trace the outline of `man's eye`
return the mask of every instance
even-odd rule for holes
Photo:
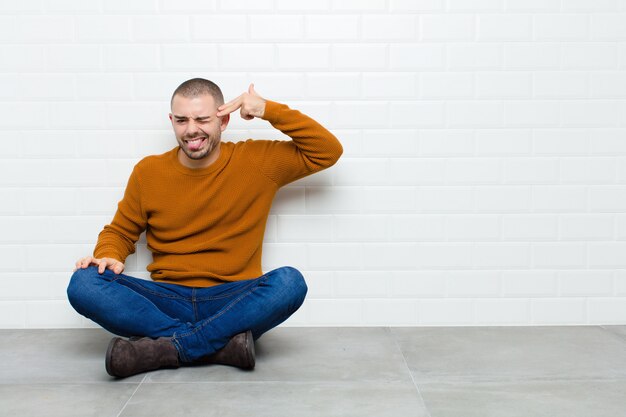
[[[184,120],[177,120],[177,124],[178,122],[179,124],[184,122]]]

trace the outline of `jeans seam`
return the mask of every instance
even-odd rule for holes
[[[254,280],[247,285],[241,288],[231,291],[227,293],[216,296],[201,297],[196,299],[198,301],[205,301],[214,300],[231,297],[232,296],[247,290],[252,286],[254,286],[259,279],[265,278],[265,275],[262,276]]]
[[[162,298],[176,299],[189,300],[187,299],[189,298],[178,295],[171,295],[159,293],[137,284],[130,280],[124,278],[124,277],[120,276],[120,277],[115,279],[115,281],[119,280],[123,280],[130,285],[141,290],[151,294]]]
[[[239,296],[239,297],[228,304],[226,308],[223,309],[212,317],[205,319],[204,323],[199,326],[197,326],[192,330],[188,332],[180,334],[174,334],[173,338],[175,339],[187,337],[196,333],[204,327],[228,311],[244,298],[249,295],[256,290],[260,286],[258,286],[243,294]]]

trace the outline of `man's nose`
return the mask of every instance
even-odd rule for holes
[[[189,121],[187,125],[187,130],[186,128],[187,133],[193,133],[198,131],[199,130],[197,124],[193,121]]]

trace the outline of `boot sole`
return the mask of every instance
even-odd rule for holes
[[[254,369],[255,365],[255,351],[254,342],[253,338],[252,333],[249,329],[246,333],[246,352],[248,352],[248,362],[249,366],[245,369],[250,369],[250,370]]]

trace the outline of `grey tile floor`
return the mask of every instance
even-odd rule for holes
[[[467,417],[568,416],[617,417],[626,416],[626,326],[566,326],[562,327],[530,327],[312,328],[278,327],[265,334],[256,342],[257,366],[252,372],[221,365],[212,365],[157,371],[119,380],[109,377],[104,370],[104,355],[111,334],[99,329],[48,330],[0,330],[0,415],[13,417],[40,416],[186,416],[254,416],[291,417],[312,416]]]

